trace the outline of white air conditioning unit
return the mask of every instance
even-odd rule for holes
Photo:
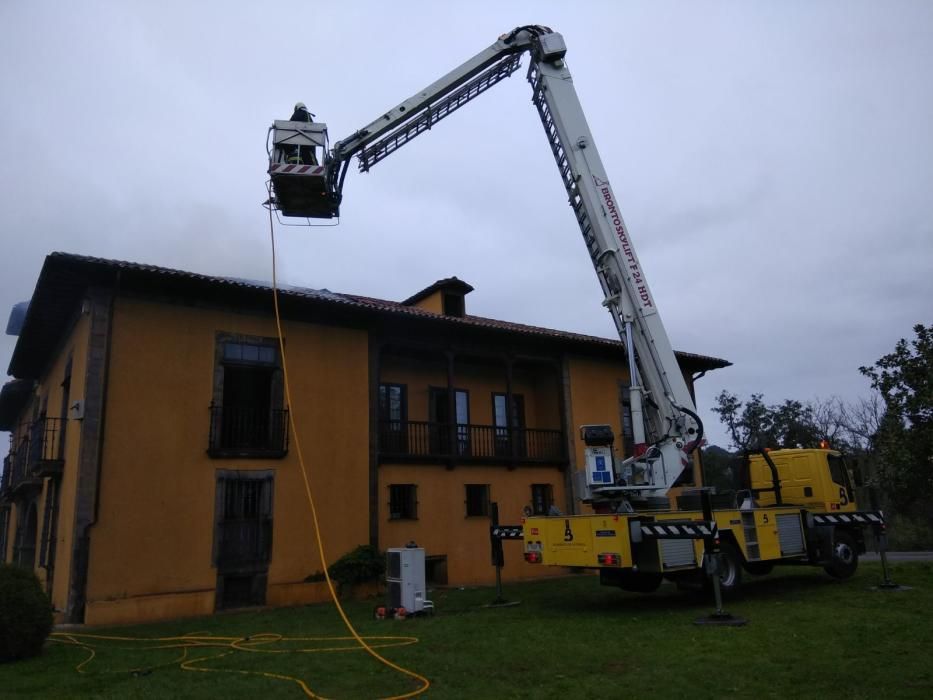
[[[423,548],[389,548],[386,553],[387,606],[391,609],[404,608],[407,613],[419,613],[433,606],[426,599],[425,566],[425,552]]]

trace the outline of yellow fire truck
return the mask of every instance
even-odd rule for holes
[[[657,503],[643,502],[639,511],[626,507],[627,501],[601,497],[590,490],[588,501],[594,514],[526,518],[523,528],[526,561],[535,563],[599,569],[601,583],[641,592],[655,591],[665,577],[685,586],[702,581],[704,539],[718,536],[722,557],[720,582],[724,593],[734,592],[741,584],[743,573],[766,574],[777,564],[820,565],[832,576],[845,579],[856,571],[859,554],[865,551],[864,528],[869,527],[881,532],[884,526],[881,512],[859,512],[845,461],[840,453],[829,449],[789,449],[762,453],[748,457],[742,476],[746,488],[712,496],[711,519],[701,511],[700,495],[688,492],[677,497],[675,510],[666,498]],[[609,436],[606,426],[589,426],[583,430],[584,440],[603,444],[587,446],[587,465],[603,454]]]

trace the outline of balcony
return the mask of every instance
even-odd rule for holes
[[[33,491],[42,490],[42,478],[37,475],[29,469],[29,442],[27,438],[19,442],[19,447],[15,452],[11,451],[4,460],[4,468],[2,480],[0,480],[0,497],[7,499],[16,498],[25,495],[31,495]]]
[[[41,489],[43,477],[62,475],[63,459],[61,448],[62,420],[57,418],[43,417],[27,425],[20,431],[22,436],[18,441],[11,440],[9,454],[4,458],[2,479],[0,477],[0,497],[14,497],[34,489]]]
[[[419,462],[444,461],[451,463],[504,464],[512,467],[524,464],[553,464],[563,468],[567,463],[564,435],[561,430],[521,428],[508,428],[488,425],[456,424],[416,421],[384,421],[379,424],[378,449],[381,460],[386,462],[410,461]]]
[[[62,420],[58,418],[43,417],[33,422],[28,430],[28,438],[24,439],[18,450],[26,452],[27,470],[32,474],[38,477],[57,476],[61,475],[64,461],[61,446]]]
[[[211,404],[210,409],[210,428],[208,454],[212,457],[227,458],[282,458],[288,453],[288,409],[261,409],[252,407],[218,406]]]
[[[2,472],[0,475],[0,500],[4,500],[8,495],[11,488],[13,452],[11,452],[3,458]]]

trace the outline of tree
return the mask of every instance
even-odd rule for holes
[[[716,398],[717,406],[713,408],[728,429],[733,446],[742,451],[764,447],[782,448],[789,447],[815,447],[828,436],[822,431],[816,420],[817,412],[813,405],[794,400],[786,400],[780,404],[768,406],[764,403],[763,394],[754,394],[744,403],[735,395],[723,390]]]
[[[900,512],[929,517],[933,511],[931,504],[933,497],[933,325],[927,327],[919,323],[913,329],[917,337],[910,341],[903,339],[898,341],[893,352],[883,356],[871,367],[860,367],[860,372],[871,380],[872,387],[880,393],[884,404],[884,413],[872,442],[877,450],[877,477],[880,485]]]
[[[711,486],[716,488],[717,493],[729,492],[736,489],[737,475],[737,469],[739,457],[716,445],[711,445],[702,449],[703,482],[705,486]]]

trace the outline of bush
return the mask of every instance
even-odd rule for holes
[[[375,548],[369,545],[361,545],[337,560],[329,567],[328,572],[332,580],[339,584],[341,588],[380,579],[385,569],[384,555]]]
[[[39,581],[33,572],[13,565],[0,564],[0,662],[31,657],[40,653],[45,640],[52,629],[53,621],[52,607],[48,597],[42,589]]]

